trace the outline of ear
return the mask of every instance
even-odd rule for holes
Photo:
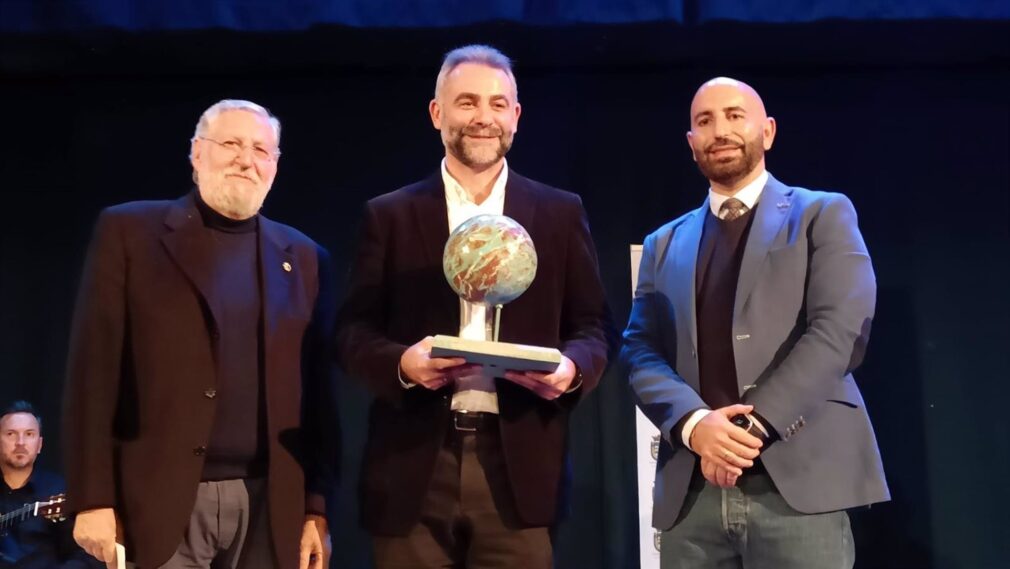
[[[433,127],[437,130],[441,130],[441,107],[436,99],[432,99],[429,104],[429,111],[430,117],[432,121]]]
[[[767,117],[763,126],[763,142],[764,150],[770,150],[773,144],[776,132],[776,120],[772,117]]]
[[[201,164],[202,156],[202,141],[198,138],[194,137],[191,143],[190,160],[194,171],[199,170],[199,165]]]
[[[697,163],[697,157],[693,142],[693,136],[691,131],[686,131],[686,139],[690,149],[691,149],[692,159]]]
[[[43,440],[44,440],[42,436],[40,436],[39,439],[39,445],[37,454],[41,454],[41,452],[43,444]]]
[[[513,134],[518,133],[518,124],[521,113],[522,108],[520,103],[516,102],[514,106],[513,130]]]

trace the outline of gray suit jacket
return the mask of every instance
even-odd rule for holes
[[[862,360],[874,311],[876,288],[872,266],[850,201],[843,195],[785,186],[770,176],[760,198],[742,260],[733,313],[733,344],[740,394],[782,437],[762,453],[763,462],[787,503],[804,514],[833,511],[890,499],[872,427],[851,372]],[[680,511],[697,456],[684,446],[675,426],[692,410],[707,407],[700,396],[695,305],[695,270],[703,224],[709,206],[707,198],[702,206],[665,225],[646,238],[634,300],[621,356],[630,373],[630,382],[643,411],[662,433],[654,493],[654,527],[669,529]]]

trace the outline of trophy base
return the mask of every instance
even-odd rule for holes
[[[561,352],[557,349],[511,343],[463,339],[454,336],[437,335],[432,342],[431,357],[462,357],[469,363],[502,370],[554,372],[561,361]]]

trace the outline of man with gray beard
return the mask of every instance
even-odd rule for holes
[[[607,360],[610,321],[586,216],[579,197],[520,176],[504,161],[521,117],[516,84],[509,59],[491,47],[476,45],[453,50],[444,59],[429,108],[433,126],[440,131],[446,154],[438,171],[427,179],[367,202],[361,237],[347,296],[340,311],[338,341],[340,362],[349,373],[360,378],[375,395],[362,475],[362,520],[372,537],[376,564],[379,569],[460,567],[544,569],[552,565],[549,529],[565,511],[567,419],[571,409],[597,385]],[[442,272],[443,249],[452,229],[477,214],[508,215],[525,227],[534,241],[540,263],[530,288],[502,312],[500,340],[558,348],[564,356],[552,373],[510,372],[498,375],[457,358],[430,357],[432,335],[443,334],[486,341],[491,315],[485,305],[463,301],[452,292]]]
[[[297,230],[270,220],[258,213],[277,173],[281,123],[263,107],[249,101],[223,100],[208,108],[200,118],[190,145],[195,189],[177,200],[133,202],[107,208],[99,215],[83,272],[72,328],[64,415],[65,461],[71,510],[77,514],[73,537],[91,555],[115,568],[117,542],[125,544],[127,560],[141,569],[199,567],[304,569],[325,567],[327,532],[324,495],[328,490],[337,456],[328,353],[333,308],[326,251]]]

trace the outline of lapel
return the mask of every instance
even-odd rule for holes
[[[504,215],[511,218],[523,226],[532,237],[534,233],[534,224],[536,209],[536,200],[532,188],[527,184],[525,179],[510,169],[508,173],[508,177],[505,188],[505,194],[503,210]]]
[[[745,248],[741,264],[734,304],[733,322],[737,321],[744,306],[754,287],[762,265],[766,259],[776,236],[780,231],[791,210],[793,193],[785,186],[770,175],[762,192]]]
[[[415,228],[420,237],[420,244],[425,260],[423,266],[437,268],[437,274],[442,275],[444,248],[449,236],[448,216],[444,186],[439,169],[436,173],[410,190],[409,202],[414,218],[414,226],[410,228],[400,228],[400,230],[410,232]],[[441,314],[454,315],[453,324],[458,327],[459,317],[459,300],[443,277],[437,286],[438,293],[433,301],[438,304],[436,310]],[[413,237],[407,236],[408,241]]]
[[[210,250],[204,245],[201,239],[203,223],[191,192],[171,204],[164,222],[168,230],[160,239],[171,257],[194,286],[212,318],[211,329],[215,331],[220,320],[217,308],[212,298],[211,268],[213,263]]]
[[[688,314],[692,349],[697,349],[696,290],[695,286],[698,254],[706,215],[709,210],[709,198],[706,197],[701,207],[693,212],[675,233],[673,248],[673,254],[674,264],[672,274],[673,291],[672,298],[676,304],[674,308],[676,314]]]
[[[449,237],[448,222],[448,215],[443,183],[440,172],[434,176],[430,177],[412,190],[413,194],[409,202],[413,211],[415,224],[421,237],[423,252],[429,263],[436,263],[441,267],[445,244]]]
[[[279,225],[261,215],[258,232],[260,265],[260,277],[262,284],[262,292],[261,296],[265,347],[269,347],[281,315],[288,304],[293,283],[300,281],[301,276],[296,273],[304,268],[297,264],[285,234]],[[271,350],[265,349],[263,354],[269,354]]]

